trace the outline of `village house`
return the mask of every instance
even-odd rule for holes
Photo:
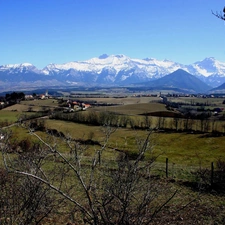
[[[33,95],[25,95],[25,100],[30,100],[34,99]]]
[[[85,110],[91,107],[91,105],[89,104],[82,103],[82,107],[84,111]]]

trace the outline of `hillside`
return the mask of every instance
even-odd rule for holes
[[[178,69],[178,70],[159,79],[154,81],[148,82],[145,84],[151,87],[155,87],[161,89],[168,89],[166,88],[172,89],[177,89],[190,92],[204,92],[208,91],[211,87],[203,82],[199,79],[185,71],[181,69]]]

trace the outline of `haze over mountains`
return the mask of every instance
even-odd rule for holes
[[[14,90],[27,87],[34,88],[40,87],[69,86],[111,86],[134,85],[147,85],[150,87],[177,87],[196,92],[203,92],[221,85],[225,82],[225,63],[217,61],[214,57],[204,59],[204,60],[196,62],[190,65],[185,65],[168,60],[161,61],[153,58],[139,59],[133,59],[123,55],[108,55],[104,54],[97,58],[93,58],[86,61],[82,61],[70,62],[62,64],[50,64],[42,69],[38,69],[33,65],[28,63],[8,65],[4,65],[0,66],[0,88],[2,91],[10,89]],[[178,70],[175,74],[174,72]]]

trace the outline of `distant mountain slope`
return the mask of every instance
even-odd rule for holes
[[[223,83],[223,84],[217,87],[210,90],[210,92],[223,92],[224,94],[225,90],[225,83]]]
[[[180,69],[193,75],[210,86],[216,87],[225,82],[225,63],[219,62],[213,57],[205,59],[189,65],[185,65],[168,60],[164,60],[162,61],[152,58],[141,59],[131,58],[124,55],[107,55],[107,54],[84,61],[69,62],[62,64],[50,64],[40,70],[30,63],[7,65],[0,66],[0,90],[7,86],[11,86],[11,88],[28,87],[34,86],[37,87],[43,87],[43,85],[58,86],[56,85],[67,86],[72,86],[76,85],[83,86],[112,86],[136,84],[157,80]],[[197,90],[197,86],[204,87],[200,84],[193,87],[189,84],[196,82],[186,81],[187,77],[180,77],[177,81],[184,79],[183,83],[190,83],[185,85],[185,89]],[[175,86],[181,86],[173,80],[173,83],[166,85]],[[201,88],[197,91],[207,90],[207,88]]]
[[[205,92],[211,89],[211,87],[203,82],[199,79],[185,71],[181,69],[179,69],[174,72],[165,76],[154,81],[148,82],[147,83],[150,87],[167,88],[171,88],[189,91],[192,92]]]

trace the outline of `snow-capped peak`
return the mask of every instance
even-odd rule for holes
[[[22,63],[20,64],[9,64],[1,66],[0,67],[0,71],[5,72],[7,72],[11,74],[14,73],[24,73],[22,72],[26,73],[33,72],[37,74],[43,73],[41,71],[36,68],[33,64],[29,63]]]
[[[16,69],[17,68],[30,67],[34,67],[32,64],[28,63],[23,63],[19,64],[11,64],[3,65],[2,67],[9,69],[11,68]]]
[[[221,62],[217,60],[213,57],[210,57],[206,58],[201,61],[196,62],[192,65],[194,69],[195,69],[197,73],[202,75],[206,77],[208,77],[212,75],[224,75],[225,69],[225,63]]]
[[[92,82],[99,80],[106,82],[108,81],[115,82],[125,81],[129,82],[144,81],[160,78],[173,72],[179,69],[184,70],[191,74],[196,76],[209,84],[217,85],[225,79],[225,63],[219,61],[212,57],[205,58],[204,60],[196,62],[190,65],[184,65],[167,59],[163,60],[158,60],[154,58],[144,58],[146,59],[131,58],[123,54],[111,55],[104,54],[84,61],[75,61],[62,64],[49,64],[42,70],[38,70],[36,67],[29,63],[15,64],[11,64],[0,66],[0,72],[7,72],[7,74],[22,73],[27,73],[31,72],[54,76],[60,73],[60,77],[66,76],[70,75],[76,82],[79,75],[81,80],[86,76],[88,77],[84,82],[89,82],[91,77],[95,77]]]

